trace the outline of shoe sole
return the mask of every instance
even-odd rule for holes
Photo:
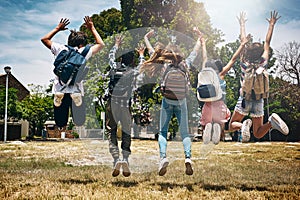
[[[220,141],[221,132],[221,128],[219,124],[215,124],[213,125],[213,129],[212,140],[213,144],[217,145]]]
[[[250,129],[252,125],[252,121],[249,121],[249,125],[248,130],[245,134],[245,132],[242,132],[242,142],[249,142],[250,138]]]
[[[58,107],[62,104],[62,100],[64,96],[65,95],[55,95],[54,100],[54,104],[57,108]]]
[[[127,177],[131,175],[131,173],[127,162],[123,162],[122,165],[123,173],[122,171],[123,175],[123,176]]]
[[[186,175],[193,175],[193,171],[191,163],[187,162],[185,164],[186,168],[186,172],[185,170]]]
[[[289,131],[287,126],[285,122],[275,113],[273,113],[272,116],[277,123],[278,125],[279,123],[279,128],[283,131],[279,131],[283,134],[286,135],[288,135]],[[287,129],[287,131],[284,131],[284,129]]]
[[[209,143],[211,139],[211,134],[212,126],[209,122],[209,124],[207,124],[203,132],[203,142],[204,144],[208,144]],[[211,128],[208,128],[209,125]],[[210,132],[207,130],[210,129]]]
[[[164,176],[166,174],[168,165],[169,165],[169,162],[165,162],[159,172],[159,176]]]
[[[120,171],[122,163],[121,162],[117,162],[112,173],[112,176],[115,177],[119,175],[120,173]]]
[[[70,95],[74,103],[77,107],[82,105],[82,98],[81,94],[72,94]]]

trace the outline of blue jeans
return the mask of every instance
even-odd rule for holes
[[[172,100],[164,98],[162,100],[160,115],[160,131],[159,135],[158,140],[160,151],[160,158],[162,158],[166,157],[167,141],[167,135],[168,131],[169,123],[174,113],[179,123],[179,129],[183,143],[185,156],[186,158],[190,158],[191,156],[191,140],[189,136],[188,127],[188,119],[187,106],[186,99],[180,100]]]

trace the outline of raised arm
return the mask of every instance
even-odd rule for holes
[[[117,51],[122,43],[123,39],[123,36],[121,35],[117,35],[115,38],[115,43],[111,50],[110,49],[109,56],[109,64],[111,68],[117,68],[117,63],[115,61],[115,55]]]
[[[264,51],[262,57],[267,60],[268,60],[269,56],[269,52],[270,44],[274,28],[275,24],[277,21],[281,16],[278,16],[278,12],[274,11],[272,12],[271,10],[271,15],[270,19],[267,19],[268,23],[269,21],[269,26],[264,45]]]
[[[240,44],[240,45],[230,60],[219,74],[220,78],[220,79],[224,80],[225,76],[227,73],[231,68],[234,64],[242,51],[244,48],[246,43],[247,43],[251,36],[249,34],[247,37],[243,38]]]
[[[92,53],[93,55],[100,51],[105,45],[102,39],[94,26],[92,19],[88,16],[85,16],[84,19],[86,28],[90,30],[94,37],[96,42],[96,44],[91,47]]]
[[[49,49],[51,49],[52,41],[51,42],[52,37],[60,31],[63,31],[68,29],[67,26],[70,22],[69,19],[65,18],[61,18],[61,19],[58,25],[52,30],[43,37],[41,38],[41,42]]]
[[[154,53],[155,51],[149,40],[150,37],[154,36],[155,33],[153,29],[149,31],[149,32],[145,34],[144,39],[146,46],[150,55]]]
[[[202,69],[205,68],[206,63],[208,58],[207,57],[206,41],[206,40],[203,36],[200,40],[202,48]]]
[[[245,24],[247,20],[246,18],[246,14],[245,12],[241,12],[239,17],[237,17],[240,25],[240,36],[242,41],[244,38],[246,38]]]
[[[201,45],[201,38],[203,38],[203,34],[201,32],[198,28],[199,27],[194,27],[193,30],[195,32],[198,37],[195,45],[192,52],[190,54],[186,59],[186,64],[187,64],[189,68],[191,65],[192,64],[199,53],[199,52]]]

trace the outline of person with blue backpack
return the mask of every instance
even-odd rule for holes
[[[84,16],[85,27],[91,32],[95,39],[96,42],[97,43],[91,46],[87,45],[87,34],[81,31],[72,30],[68,37],[68,45],[58,43],[52,41],[52,38],[59,32],[67,30],[67,26],[70,24],[70,20],[66,18],[62,18],[57,26],[43,37],[42,36],[41,41],[54,55],[56,59],[54,63],[55,66],[59,66],[61,63],[58,58],[65,59],[65,63],[69,63],[69,65],[64,65],[71,67],[70,60],[71,59],[69,55],[74,55],[72,56],[77,62],[79,53],[82,57],[83,64],[78,70],[85,68],[85,62],[92,56],[99,52],[105,45],[102,39],[94,26],[92,19],[88,16]],[[85,105],[82,98],[84,94],[82,81],[78,81],[76,73],[74,72],[71,73],[71,77],[64,81],[63,80],[61,75],[65,74],[64,67],[62,67],[61,70],[56,70],[57,68],[54,69],[54,73],[56,74],[52,89],[54,96],[54,115],[55,121],[57,126],[61,129],[65,128],[68,122],[70,107],[72,110],[72,115],[75,125],[80,126],[84,124],[85,120]]]

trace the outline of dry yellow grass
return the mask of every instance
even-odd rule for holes
[[[194,176],[188,176],[184,174],[184,165],[183,148],[181,142],[168,142],[168,155],[170,162],[167,173],[164,177],[157,176],[158,152],[158,145],[156,141],[132,140],[132,154],[130,158],[130,167],[133,174],[127,178],[120,175],[114,179],[111,175],[112,169],[112,160],[108,151],[108,141],[94,140],[68,140],[66,141],[41,141],[0,143],[0,199],[127,199],[212,199],[299,199],[300,193],[300,143],[248,143],[244,144],[232,142],[222,142],[218,145],[204,145],[200,142],[194,142],[192,147],[193,151]]]

